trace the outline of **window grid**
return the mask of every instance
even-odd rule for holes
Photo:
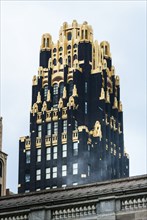
[[[67,157],[67,144],[63,144],[65,145],[62,145],[62,155],[63,159],[65,157]]]
[[[38,125],[38,137],[41,137],[42,133],[42,125]]]
[[[73,145],[73,156],[77,156],[78,154],[78,142],[74,142]]]
[[[64,120],[63,123],[63,132],[66,132],[67,130],[67,120]]]
[[[30,163],[30,151],[28,149],[26,152],[26,162],[27,164]]]
[[[54,122],[54,134],[57,134],[58,132],[58,122]]]
[[[54,84],[53,89],[53,94],[56,95],[58,94],[58,84]]]
[[[53,159],[57,159],[57,146],[54,146],[53,149]]]
[[[30,174],[26,174],[25,177],[25,182],[30,182]]]
[[[51,123],[48,123],[47,126],[47,135],[51,135]]]
[[[78,173],[78,163],[74,163],[73,166],[73,175],[79,174]]]
[[[53,167],[53,178],[57,178],[57,167]]]
[[[50,168],[46,168],[46,179],[50,179],[51,175],[51,171]]]
[[[47,147],[49,148],[46,148],[46,160],[51,160],[51,148]]]
[[[42,170],[38,169],[36,171],[36,180],[41,180],[41,171]]]
[[[67,165],[62,165],[62,176],[67,176]]]
[[[87,114],[87,102],[85,102],[85,114]]]
[[[41,162],[41,149],[37,149],[37,162]]]

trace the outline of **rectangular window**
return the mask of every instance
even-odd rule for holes
[[[77,156],[78,154],[78,142],[74,142],[73,145],[73,156]]]
[[[47,135],[51,135],[51,123],[48,123],[47,126]]]
[[[47,148],[46,149],[46,160],[51,160],[51,148],[49,147]]]
[[[74,163],[73,166],[73,175],[79,174],[78,173],[78,163]]]
[[[27,164],[30,163],[30,150],[27,150],[26,153],[26,162]]]
[[[63,123],[63,132],[67,132],[67,120],[64,120]]]
[[[54,122],[54,134],[57,134],[58,132],[58,122]]]
[[[38,137],[41,137],[42,133],[42,125],[38,125]]]
[[[88,166],[88,176],[90,176],[91,170],[91,166],[89,164]]]
[[[37,162],[41,162],[41,149],[37,149]]]
[[[76,120],[75,121],[75,130],[79,129],[78,128],[78,124]]]
[[[67,165],[62,165],[62,176],[67,176]]]
[[[67,157],[67,144],[63,144],[62,147],[62,157]]]
[[[30,182],[30,174],[26,174],[25,177],[25,182]]]
[[[57,146],[54,146],[53,149],[53,159],[57,159]]]
[[[85,114],[87,114],[87,102],[85,102]]]
[[[85,93],[87,93],[87,82],[85,82]]]
[[[46,168],[46,179],[50,179],[50,168]]]
[[[39,180],[41,180],[41,171],[42,170],[38,169],[36,171],[36,178],[37,182]]]
[[[57,178],[57,167],[53,167],[53,178]]]
[[[48,88],[46,85],[44,88],[44,100],[46,100],[47,96]]]

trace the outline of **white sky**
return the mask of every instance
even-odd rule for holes
[[[3,151],[8,154],[7,173],[7,188],[10,188],[13,192],[17,192],[18,176],[18,163],[19,137],[29,135],[29,114],[31,102],[31,95],[32,78],[37,72],[39,64],[39,51],[42,34],[47,32],[51,34],[55,43],[58,38],[59,30],[64,21],[72,24],[72,20],[76,19],[78,23],[82,23],[86,21],[93,27],[94,35],[94,39],[99,42],[106,40],[110,43],[110,47],[114,66],[115,66],[116,72],[120,77],[121,93],[121,98],[123,105],[124,119],[125,146],[130,156],[130,175],[138,175],[146,173],[146,1],[69,1],[1,1],[1,94],[0,98],[1,109],[0,114],[3,118]]]

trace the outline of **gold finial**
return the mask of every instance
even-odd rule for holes
[[[69,98],[68,106],[70,107],[71,106],[75,106],[75,103],[74,98],[75,97],[71,96]]]
[[[48,90],[47,97],[47,102],[50,102],[51,100],[51,95],[50,90]]]
[[[63,98],[64,100],[67,96],[66,86],[65,88],[64,86],[63,93]]]
[[[33,79],[32,81],[33,85],[37,85],[37,76],[35,75],[34,74]]]
[[[42,35],[42,39],[40,49],[42,50],[47,49],[51,49],[52,43],[52,36],[48,33],[46,33]]]
[[[99,99],[101,100],[105,99],[105,95],[104,88],[101,88],[101,95]]]
[[[32,111],[33,115],[38,112],[38,107],[37,103],[34,103],[32,109]]]
[[[114,97],[114,102],[113,109],[117,109],[118,107],[118,102],[116,97]]]
[[[119,101],[118,111],[121,112],[123,111],[122,103],[123,102]]]
[[[59,100],[58,108],[63,108],[63,101],[61,97]]]
[[[110,95],[108,90],[107,89],[106,96],[106,103],[110,103]]]
[[[37,99],[37,103],[41,103],[41,96],[40,92],[38,92]]]
[[[115,82],[116,86],[119,86],[120,84],[120,79],[118,75],[115,77]]]
[[[93,137],[98,137],[102,138],[102,136],[101,125],[99,121],[96,121],[94,127],[93,133]]]
[[[73,90],[73,97],[78,96],[77,91],[76,85],[74,85]]]
[[[43,112],[47,110],[47,104],[45,100],[43,103],[42,110]]]

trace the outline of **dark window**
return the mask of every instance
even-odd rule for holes
[[[64,84],[62,82],[60,85],[60,97],[64,96],[63,95]]]
[[[73,56],[73,60],[76,60],[77,59],[77,55],[76,54]]]
[[[45,86],[44,89],[44,99],[45,101],[47,97],[48,87],[49,86]]]
[[[72,36],[71,32],[68,32],[67,37],[68,40],[71,40]]]
[[[38,125],[38,137],[41,137],[42,133],[42,125]]]
[[[53,89],[53,94],[56,95],[58,94],[58,84],[54,84]]]
[[[73,81],[70,81],[69,84],[69,96],[73,95],[72,94],[73,88]]]
[[[63,60],[61,56],[59,59],[59,63],[62,64],[63,62]]]
[[[76,120],[75,121],[75,130],[79,129],[78,128],[78,124]]]
[[[53,60],[53,65],[56,65],[56,59]]]
[[[77,48],[77,44],[74,44],[73,47],[74,49]]]
[[[67,120],[64,120],[63,123],[63,132],[66,132],[67,130]]]
[[[53,50],[53,52],[56,52],[57,51],[55,47]]]
[[[48,123],[47,126],[47,135],[51,135],[51,123]]]
[[[67,50],[71,49],[71,45],[68,45],[67,48]]]
[[[85,82],[85,93],[87,93],[87,82]]]
[[[54,122],[54,134],[57,134],[58,132],[58,122]]]
[[[63,51],[63,48],[61,47],[60,46],[59,51]]]
[[[88,33],[86,29],[85,32],[85,39],[88,39]]]
[[[25,177],[25,182],[30,182],[30,174],[26,174]]]
[[[71,67],[71,56],[68,56],[68,66]]]
[[[77,156],[78,154],[78,143],[76,142],[74,143],[73,144],[73,156]]]
[[[30,150],[27,150],[26,153],[26,163],[30,163]]]

